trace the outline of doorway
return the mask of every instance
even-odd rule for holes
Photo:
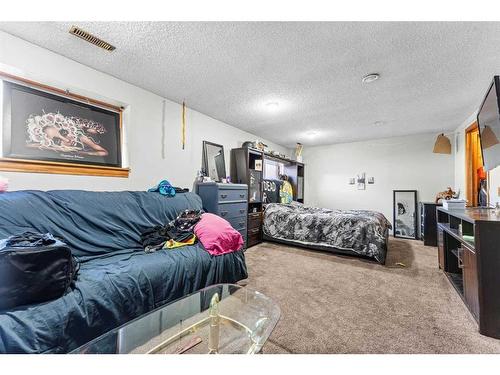
[[[466,187],[466,194],[467,204],[474,207],[480,204],[479,194],[481,187],[486,190],[487,182],[487,176],[483,166],[482,154],[478,124],[475,122],[465,130],[465,155]]]

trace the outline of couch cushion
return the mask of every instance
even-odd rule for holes
[[[201,199],[195,194],[191,193],[178,194],[174,197],[167,197],[151,192],[97,192],[69,190],[47,191],[20,191],[0,194],[0,239],[28,230],[32,230],[44,233],[49,232],[63,239],[71,248],[74,254],[84,260],[92,257],[125,249],[140,248],[140,233],[150,227],[166,223],[174,219],[180,211],[187,209],[202,209]]]

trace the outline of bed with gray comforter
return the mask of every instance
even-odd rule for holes
[[[328,250],[334,252],[371,258],[384,265],[387,251],[388,234],[391,225],[384,215],[378,212],[365,210],[337,210],[304,206],[302,203],[293,202],[289,204],[282,204],[274,203],[268,204],[265,210],[263,227],[264,239],[274,241],[316,249]]]

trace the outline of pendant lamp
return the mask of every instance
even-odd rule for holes
[[[451,154],[451,143],[448,137],[446,137],[443,132],[442,134],[438,135],[434,146],[433,153],[447,154]]]
[[[486,149],[500,143],[497,137],[493,131],[487,124],[481,132],[481,144],[483,149]]]

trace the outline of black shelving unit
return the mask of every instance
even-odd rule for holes
[[[230,171],[231,183],[248,184],[248,221],[247,248],[262,242],[262,225],[264,204],[262,200],[263,196],[263,188],[262,181],[267,178],[265,175],[265,165],[266,161],[272,161],[280,163],[284,165],[284,172],[288,177],[293,189],[293,199],[304,204],[304,188],[305,164],[294,160],[278,156],[258,149],[242,147],[231,149]],[[255,166],[261,162],[262,170],[257,170]]]
[[[423,242],[425,246],[437,246],[437,221],[436,217],[437,213],[436,208],[442,205],[430,202],[420,202],[420,226],[421,224],[420,233],[420,237]]]
[[[491,337],[500,338],[500,300],[498,296],[498,285],[500,285],[500,253],[499,249],[500,237],[500,216],[493,210],[477,208],[468,208],[464,210],[447,210],[438,206],[437,211],[438,251],[439,265],[478,323],[480,333]]]

